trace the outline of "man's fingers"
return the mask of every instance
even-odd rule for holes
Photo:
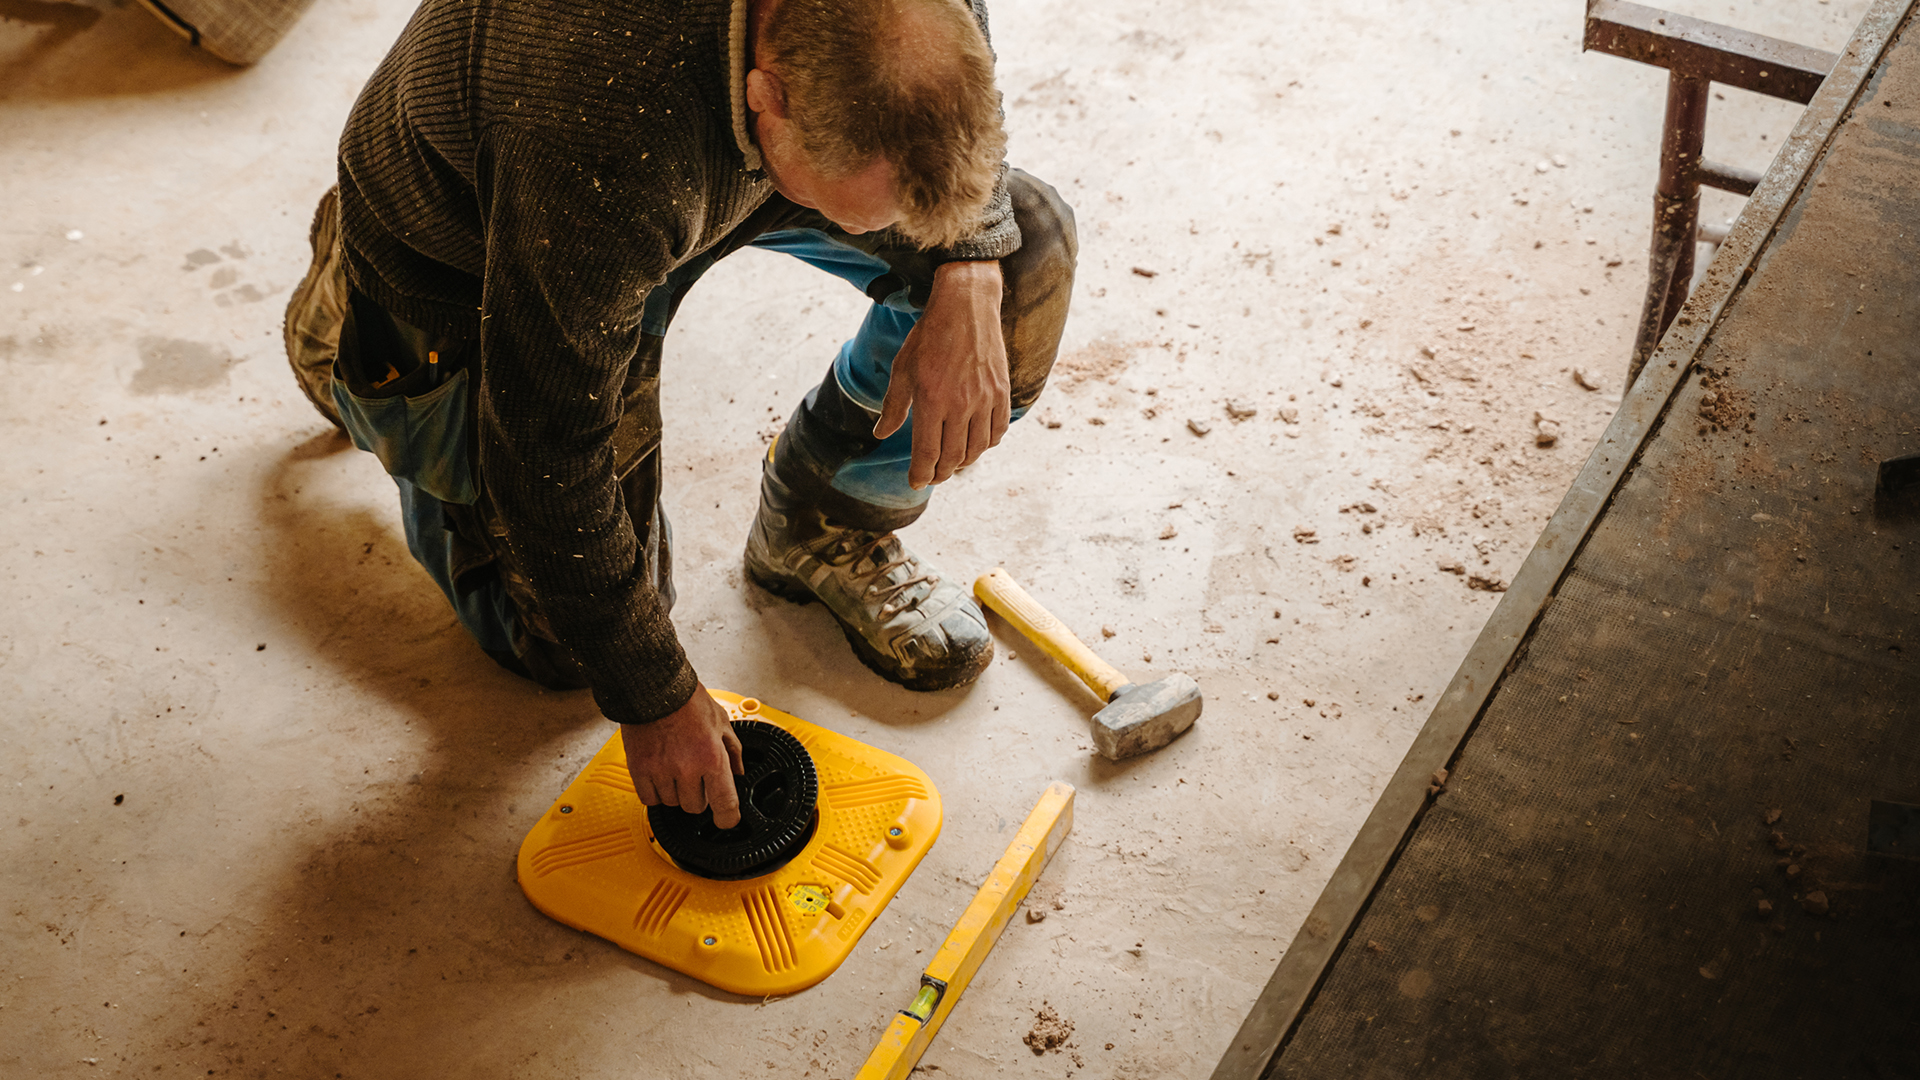
[[[739,797],[732,781],[732,772],[744,772],[743,749],[729,722],[727,712],[698,685],[693,696],[678,709],[654,723],[623,725],[622,736],[636,795],[645,806],[673,806],[695,815],[707,810],[711,801],[716,823],[725,829],[739,823]]]
[[[639,775],[632,776],[635,787],[636,793],[643,805],[649,806],[660,805],[661,800],[653,784],[649,778]]]
[[[911,379],[901,369],[896,360],[883,400],[880,415],[872,432],[876,439],[884,439],[892,435],[905,423],[910,411],[912,396]]]
[[[934,479],[934,483],[942,483],[949,479],[955,470],[971,462],[972,458],[969,453],[970,433],[973,427],[968,420],[950,421],[943,426],[939,460]]]
[[[965,457],[961,464],[962,468],[973,465],[993,444],[991,420],[985,415],[974,417],[970,425]]]
[[[700,778],[706,802],[711,806],[714,824],[723,829],[734,828],[741,820],[738,791],[733,779],[734,773],[744,773],[743,752],[740,741],[730,724],[722,729],[720,740],[725,754],[724,762],[717,762]]]
[[[696,775],[676,777],[675,788],[679,798],[678,806],[684,811],[690,814],[697,814],[708,808],[703,783],[704,777]]]
[[[912,488],[919,489],[935,481],[936,469],[942,452],[941,433],[944,426],[928,417],[924,417],[915,423],[913,431],[913,447],[909,473],[909,483]]]
[[[712,807],[714,823],[722,829],[729,829],[737,825],[741,818],[737,788],[730,773],[723,771],[707,776],[704,780],[706,788],[705,793]]]

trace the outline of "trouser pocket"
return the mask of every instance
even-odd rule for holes
[[[356,446],[375,455],[390,475],[407,481],[442,502],[470,505],[478,496],[470,456],[470,346],[462,342],[434,339],[423,331],[400,322],[358,293],[352,295],[343,321],[340,350],[336,360],[333,399]]]
[[[422,395],[369,398],[351,392],[343,381],[335,381],[334,396],[341,417],[356,446],[375,455],[390,475],[407,481],[441,501],[464,505],[473,503],[477,496],[467,452],[469,391],[468,372],[462,369]]]

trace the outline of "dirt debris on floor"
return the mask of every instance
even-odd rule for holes
[[[1071,1048],[1070,1040],[1074,1032],[1074,1025],[1071,1020],[1063,1019],[1050,1004],[1043,1002],[1041,1006],[1033,1010],[1033,1023],[1021,1039],[1036,1056]]]
[[[1707,367],[1700,370],[1697,381],[1701,389],[1698,401],[1697,412],[1702,422],[1699,427],[1699,435],[1739,430],[1751,435],[1753,417],[1747,392],[1723,381],[1726,370]]]

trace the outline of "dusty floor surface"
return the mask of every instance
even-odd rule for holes
[[[1004,565],[1124,668],[1193,673],[1209,695],[1205,718],[1173,747],[1116,768],[1090,754],[1087,695],[1015,638],[971,690],[915,696],[868,674],[819,608],[793,608],[743,586],[738,564],[762,442],[859,317],[859,296],[775,255],[741,254],[695,290],[668,346],[668,498],[681,546],[679,627],[704,678],[904,755],[930,772],[946,799],[943,838],[840,971],[815,989],[772,1002],[735,998],[551,922],[528,907],[512,877],[523,832],[611,731],[584,694],[548,695],[501,672],[469,644],[403,546],[389,482],[331,433],[295,391],[279,349],[279,312],[306,265],[305,226],[350,100],[409,12],[404,2],[322,0],[264,63],[240,72],[193,53],[140,8],[0,0],[0,345],[7,468],[0,546],[9,613],[0,630],[5,839],[0,851],[0,1072],[8,1076],[849,1077],[1045,783],[1079,785],[1076,830],[1034,893],[1044,921],[1015,920],[923,1063],[929,1076],[1206,1076],[1483,620],[1519,562],[1615,405],[1639,300],[1664,76],[1580,49],[1575,1],[998,4],[994,26],[1016,162],[1057,184],[1078,209],[1084,258],[1066,350],[1051,391],[997,452],[945,488],[909,540],[955,575]],[[1865,5],[1857,0],[1688,2],[1686,12],[1837,50]],[[1798,110],[1726,90],[1710,124],[1709,155],[1752,167],[1766,164]],[[1536,413],[1558,424],[1558,445],[1537,446]]]

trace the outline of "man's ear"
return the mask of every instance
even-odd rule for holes
[[[746,79],[747,108],[756,113],[766,113],[783,120],[789,118],[785,87],[778,76],[763,68],[756,68],[747,72]]]

